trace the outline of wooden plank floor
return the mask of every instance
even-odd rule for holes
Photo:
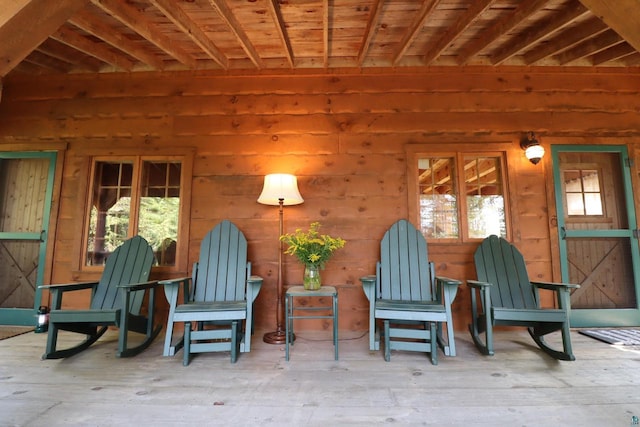
[[[488,357],[478,354],[467,333],[457,335],[458,356],[450,359],[440,354],[438,366],[432,366],[425,354],[393,351],[391,361],[387,363],[380,352],[368,352],[368,336],[342,336],[340,342],[340,361],[334,361],[330,336],[302,331],[291,351],[291,361],[284,361],[284,347],[262,343],[261,334],[255,334],[251,354],[241,354],[236,364],[230,364],[228,352],[196,355],[189,367],[182,367],[181,352],[174,358],[162,357],[162,339],[158,338],[148,350],[134,358],[116,359],[117,334],[110,332],[89,350],[66,360],[41,360],[47,334],[30,333],[0,341],[0,426],[100,426],[123,425],[153,426],[238,425],[346,426],[395,425],[461,426],[628,426],[633,415],[640,416],[640,349],[611,346],[573,332],[576,362],[558,362],[539,352],[526,332],[499,331],[496,337],[496,356]],[[70,342],[70,335],[63,335],[61,343]]]

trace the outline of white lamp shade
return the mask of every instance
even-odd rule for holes
[[[280,199],[283,199],[283,205],[295,205],[303,203],[304,201],[298,190],[297,183],[297,179],[294,175],[288,174],[269,174],[265,176],[263,189],[257,201],[262,204],[271,205],[279,205]]]
[[[529,160],[537,159],[538,161],[544,156],[545,152],[544,148],[540,145],[535,144],[537,145],[530,145],[530,146],[526,148],[525,155]]]

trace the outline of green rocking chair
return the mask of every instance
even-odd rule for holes
[[[144,238],[137,236],[127,240],[108,257],[101,278],[98,282],[78,283],[41,286],[51,292],[52,308],[50,312],[46,350],[42,359],[56,359],[69,357],[83,351],[98,340],[107,330],[109,326],[119,327],[118,357],[134,356],[149,346],[161,329],[160,325],[154,328],[155,294],[157,282],[148,280],[154,258],[153,250]],[[90,306],[87,310],[62,309],[62,298],[66,293],[86,289],[92,289]],[[60,330],[86,335],[86,339],[73,347],[57,350],[58,335]],[[128,347],[128,331],[144,334],[146,338],[136,347]],[[146,292],[148,292],[148,315],[144,316],[140,314]]]
[[[570,289],[580,288],[578,284],[572,284],[541,282],[533,282],[529,280],[524,259],[518,249],[503,238],[493,235],[486,238],[476,250],[474,258],[478,280],[467,280],[471,295],[472,322],[469,327],[474,343],[483,354],[494,355],[493,335],[493,325],[515,326],[526,326],[531,337],[544,352],[559,360],[575,360],[570,339]],[[557,308],[542,308],[540,304],[539,289],[555,291],[557,300]],[[562,331],[563,350],[552,349],[546,342],[543,336],[556,331]],[[484,332],[484,340],[480,337]]]

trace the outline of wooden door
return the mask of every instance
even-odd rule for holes
[[[0,324],[9,325],[36,325],[36,312],[41,300],[41,292],[38,287],[42,282],[47,233],[54,175],[55,153],[0,153]]]
[[[572,310],[571,323],[572,327],[623,326],[640,325],[638,305],[638,267],[639,250],[635,227],[636,221],[633,201],[628,157],[626,147],[620,146],[559,146],[552,147],[558,218],[562,277],[563,281],[581,284],[580,288],[573,291],[571,297]]]

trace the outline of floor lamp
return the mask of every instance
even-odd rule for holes
[[[297,187],[297,179],[294,175],[286,174],[270,174],[265,176],[263,189],[257,201],[262,204],[268,205],[279,206],[278,265],[276,319],[277,327],[276,331],[267,333],[263,337],[264,342],[272,344],[284,344],[286,340],[284,324],[282,265],[283,247],[279,237],[283,235],[283,206],[295,205],[303,203],[304,201]]]

